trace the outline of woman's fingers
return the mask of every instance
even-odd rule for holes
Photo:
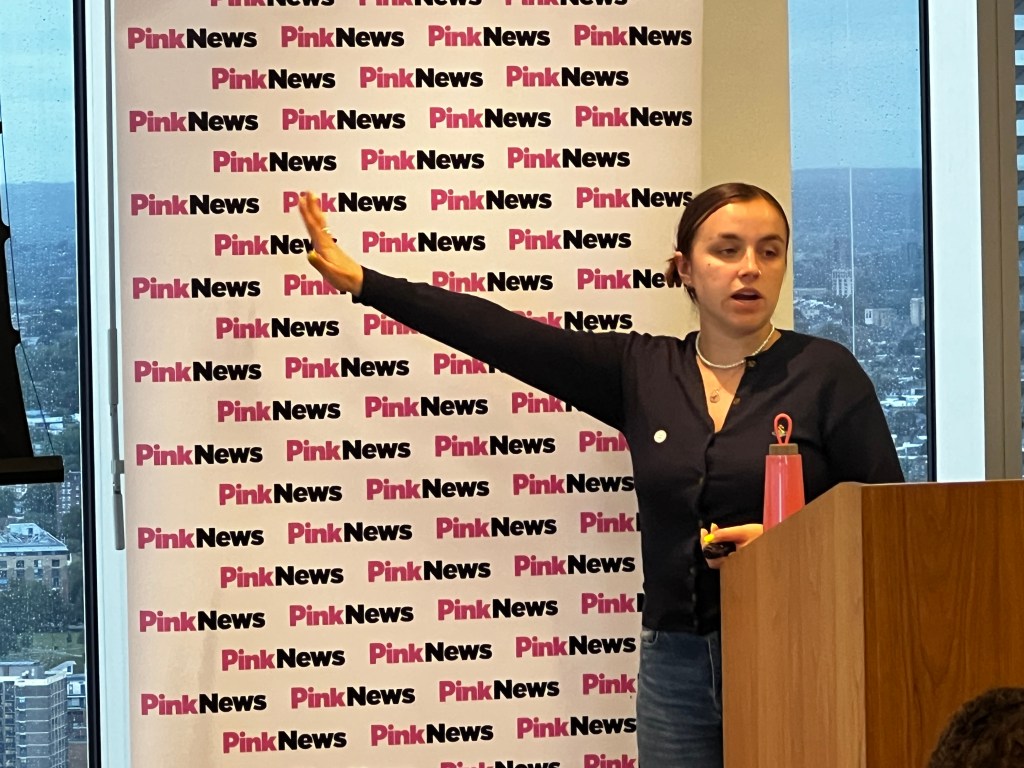
[[[330,264],[330,259],[325,257],[331,246],[337,247],[328,229],[326,219],[321,208],[318,195],[310,191],[306,191],[300,195],[299,206],[301,217],[314,246],[314,250],[307,254],[308,262],[324,276],[329,278]]]
[[[311,266],[315,268],[324,278],[329,277],[327,273],[328,267],[318,252],[314,250],[307,253],[307,260]]]
[[[342,250],[337,244],[328,228],[326,219],[321,208],[319,196],[310,191],[300,194],[299,209],[301,217],[313,244],[313,250],[307,253],[308,262],[332,285],[341,292],[359,296],[362,289],[363,274],[362,267]]]
[[[721,542],[732,542],[736,543],[738,547],[744,546],[760,536],[763,532],[763,526],[760,524],[750,524],[721,528],[717,528],[713,523],[710,533],[714,535],[714,541]]]
[[[299,204],[300,213],[309,235],[314,244],[314,249],[323,253],[334,244],[333,236],[328,230],[326,218],[322,211],[319,200],[319,196],[309,190],[300,195]]]
[[[705,557],[708,566],[713,569],[719,569],[725,558],[729,556],[729,552],[723,555],[719,553],[715,553],[714,555]],[[718,526],[713,523],[710,531],[704,528],[700,528],[700,540],[702,548],[707,547],[709,542],[705,541],[710,537],[713,542],[714,538],[711,534],[717,534]],[[708,554],[712,551],[709,550],[704,553]],[[715,546],[710,549],[714,550]]]
[[[298,205],[301,217],[305,226],[311,236],[324,225],[319,224],[319,219],[323,218],[322,212],[319,211],[319,204],[312,192],[307,191],[300,194]]]

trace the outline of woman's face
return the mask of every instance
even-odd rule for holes
[[[761,198],[730,203],[713,212],[697,230],[689,257],[677,253],[677,267],[684,284],[692,287],[696,294],[702,330],[715,330],[733,337],[750,334],[766,328],[777,304],[786,268],[787,232],[783,218],[771,203]]]

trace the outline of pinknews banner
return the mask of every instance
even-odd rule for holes
[[[117,0],[115,39],[124,421],[133,758],[138,766],[372,766],[376,768],[629,768],[635,766],[635,697],[642,591],[631,463],[621,434],[334,291],[305,263],[306,239],[295,208],[301,190],[316,189],[340,243],[371,268],[486,297],[538,321],[580,333],[621,329],[681,334],[693,321],[683,292],[665,288],[661,273],[681,210],[699,184],[700,0],[208,0]]]

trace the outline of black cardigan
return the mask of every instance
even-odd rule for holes
[[[681,338],[635,333],[594,333],[565,331],[518,315],[484,299],[387,276],[365,268],[363,289],[357,302],[371,306],[405,325],[489,364],[535,388],[551,394],[624,433],[630,446],[638,501],[645,597],[642,624],[653,629],[710,632],[720,625],[719,579],[701,555],[698,529],[716,523],[721,527],[761,521],[765,459],[776,413],[786,412],[793,418],[793,439],[802,454],[806,502],[844,481],[875,483],[904,481],[893,442],[872,384],[848,349],[827,340],[787,331],[768,349],[748,361],[722,429],[715,434],[695,356],[695,332]]]

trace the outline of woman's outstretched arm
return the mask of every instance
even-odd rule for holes
[[[595,334],[569,331],[519,315],[485,299],[388,276],[364,268],[335,244],[315,195],[306,192],[298,207],[315,248],[308,260],[337,290],[352,294],[357,302],[372,306],[397,321],[492,366],[587,413],[619,430],[623,427],[622,380],[622,361],[628,337],[621,334]]]

